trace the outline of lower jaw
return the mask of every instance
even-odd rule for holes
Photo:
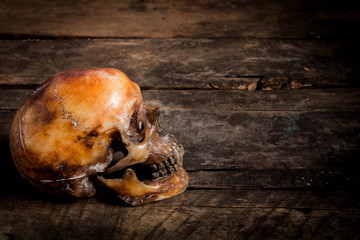
[[[98,178],[101,182],[109,188],[113,190],[118,194],[119,198],[123,200],[132,206],[136,206],[141,205],[148,203],[165,199],[179,194],[183,192],[187,188],[189,179],[188,175],[183,167],[180,167],[178,171],[166,177],[154,180],[147,180],[139,181],[134,171],[130,168],[126,170],[122,178],[112,179],[106,179],[100,175]]]

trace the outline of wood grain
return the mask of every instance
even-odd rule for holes
[[[273,189],[253,189],[249,190],[243,189],[199,189],[191,188],[174,198],[170,198],[165,201],[160,201],[154,204],[150,204],[151,207],[199,207],[254,208],[280,208],[297,209],[300,211],[323,210],[358,211],[360,203],[359,201],[360,195],[357,191],[329,190],[322,189],[317,191],[300,189],[296,190],[291,189],[287,190]],[[28,208],[51,204],[68,205],[74,204],[76,206],[89,202],[93,204],[106,205],[122,207],[128,206],[122,202],[114,193],[102,188],[98,188],[98,194],[93,197],[88,199],[82,198],[60,198],[48,196],[34,188],[26,188],[21,188],[21,194],[15,189],[2,192],[2,197],[0,200],[1,205],[5,207],[4,210],[15,211],[18,204],[22,203]],[[24,181],[18,185],[29,184]]]
[[[168,206],[152,204],[135,208],[131,208],[117,205],[103,204],[94,198],[70,202],[49,202],[38,200],[31,201],[27,199],[20,205],[6,204],[0,211],[1,216],[12,216],[7,218],[1,218],[0,225],[5,226],[2,230],[2,237],[20,239],[30,238],[61,239],[92,239],[96,238],[117,239],[166,239],[170,238],[177,239],[217,239],[221,238],[228,239],[250,238],[259,239],[266,235],[268,239],[293,239],[297,238],[312,239],[322,239],[326,238],[341,239],[351,239],[356,238],[358,233],[356,227],[360,218],[360,212],[356,210],[324,209],[290,209],[279,207],[231,207],[219,206],[215,207],[173,206]]]
[[[228,38],[304,38],[319,39],[355,37],[353,31],[356,27],[359,20],[358,9],[351,0],[344,3],[336,1],[298,1],[294,2],[257,0],[233,1],[200,0],[196,1],[110,1],[89,1],[83,0],[72,3],[63,0],[59,1],[45,2],[41,0],[26,1],[22,0],[2,0],[0,20],[0,35],[7,37],[107,37],[134,38]]]
[[[360,196],[358,191],[360,182],[360,101],[359,84],[360,72],[358,35],[360,12],[355,1],[319,1],[252,0],[232,1],[198,0],[171,1],[155,0],[115,1],[111,0],[45,1],[3,0],[0,4],[0,148],[1,155],[0,194],[0,239],[242,239],[360,239]],[[155,203],[135,208],[128,207],[109,190],[98,184],[96,196],[87,199],[58,198],[45,195],[34,188],[21,177],[12,161],[9,149],[9,130],[15,113],[30,92],[39,84],[54,74],[69,69],[90,67],[110,67],[120,69],[141,86],[145,102],[161,107],[161,125],[185,145],[184,164],[190,175],[189,189],[179,196]]]
[[[306,89],[301,89],[294,91],[283,90],[271,91],[255,91],[251,92],[245,91],[213,90],[173,90],[169,89],[157,90],[150,90],[146,89],[141,91],[145,102],[158,107],[164,114],[169,111],[186,111],[191,110],[203,112],[212,112],[215,107],[217,111],[230,112],[263,111],[315,111],[319,112],[336,111],[348,112],[360,110],[360,93],[357,88],[353,89],[339,88],[341,89],[318,89],[314,90]],[[34,89],[0,89],[0,110],[16,110],[22,105],[26,98]]]
[[[3,88],[26,87],[34,87],[56,73],[74,68],[107,67],[117,68],[123,71],[143,88],[150,89],[232,89],[236,90],[275,89],[334,87],[342,87],[359,86],[360,64],[356,60],[359,53],[356,43],[349,43],[345,46],[336,41],[282,40],[263,40],[255,39],[249,40],[227,39],[138,39],[127,40],[111,39],[97,39],[87,40],[69,39],[67,40],[24,40],[0,41],[0,84]]]

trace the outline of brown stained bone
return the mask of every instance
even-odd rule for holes
[[[144,125],[145,136],[142,142],[138,143],[132,143],[127,135],[122,135],[122,140],[127,147],[129,154],[113,166],[106,170],[106,174],[122,170],[126,167],[130,166],[125,172],[123,178],[113,179],[107,179],[102,176],[97,177],[103,184],[112,189],[117,193],[119,197],[131,205],[135,206],[154,201],[165,199],[184,191],[188,184],[188,176],[183,168],[180,169],[177,164],[181,164],[182,159],[184,152],[182,145],[178,143],[176,138],[162,130],[158,121],[159,115],[159,110],[153,107],[147,106],[143,104],[140,108],[138,114],[140,120]],[[152,181],[141,182],[137,179],[136,174],[131,168],[131,165],[140,163],[147,165],[156,172],[151,174]],[[169,159],[173,159],[173,166],[171,166],[174,170],[169,169],[165,163]]]
[[[188,183],[188,175],[182,167],[178,172],[171,175],[171,177],[158,179],[159,180],[149,180],[145,182],[141,182],[138,180],[134,171],[130,169],[127,169],[124,174],[124,177],[120,179],[106,179],[100,176],[98,177],[100,181],[104,183],[108,187],[114,190],[122,200],[133,206],[143,205],[144,204],[165,199],[183,192],[186,188]]]
[[[159,109],[144,105],[139,87],[120,71],[113,69],[79,69],[56,74],[41,85],[30,95],[15,116],[11,129],[10,140],[11,150],[15,164],[21,175],[39,189],[50,194],[67,194],[79,197],[87,197],[95,194],[95,189],[88,176],[119,171],[131,165],[157,166],[169,158],[177,159],[176,163],[181,165],[184,152],[182,145],[171,135],[162,130],[158,122]],[[183,177],[179,178],[178,172],[173,171],[168,174],[167,169],[162,172],[156,172],[156,178],[150,181],[135,182],[125,176],[117,180],[128,193],[131,188],[137,188],[149,184],[145,189],[153,189],[154,184],[161,190],[149,193],[143,192],[143,197],[153,194],[151,198],[142,200],[148,202],[173,196],[185,190],[187,186],[188,178],[186,172],[182,170]],[[100,177],[103,183],[117,192],[121,197],[124,190],[119,190],[119,186],[109,184],[105,177]],[[113,166],[109,167],[115,156],[119,158],[123,153],[123,158],[118,160]],[[129,193],[127,197],[136,199],[141,202],[140,195],[133,196]],[[123,150],[122,154],[117,154],[117,150]],[[150,168],[148,176],[152,176]]]

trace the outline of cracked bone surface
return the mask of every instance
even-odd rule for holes
[[[26,100],[15,116],[10,133],[10,146],[14,162],[21,175],[40,190],[49,194],[67,194],[79,197],[88,197],[95,194],[95,188],[91,176],[95,175],[99,181],[94,181],[102,184],[116,192],[120,198],[131,205],[135,206],[171,197],[184,191],[188,184],[188,176],[182,165],[184,150],[182,146],[175,137],[162,130],[158,122],[159,110],[143,103],[140,88],[118,69],[99,68],[71,70],[54,75],[37,88]]]

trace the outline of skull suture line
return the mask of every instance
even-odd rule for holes
[[[131,205],[135,206],[167,198],[183,192],[188,184],[188,175],[182,166],[183,148],[176,138],[162,130],[158,122],[159,113],[158,109],[144,104],[139,87],[120,71],[113,69],[80,69],[63,72],[55,75],[38,87],[28,98],[16,114],[11,128],[10,143],[13,159],[21,175],[40,190],[50,194],[67,194],[79,197],[88,197],[95,194],[95,188],[89,176],[95,175],[103,184],[117,193],[120,198]],[[121,176],[117,178],[111,176],[116,174]]]

